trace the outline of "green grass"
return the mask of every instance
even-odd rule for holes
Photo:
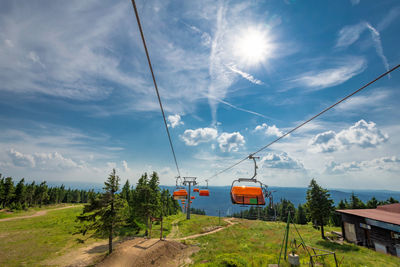
[[[76,225],[75,219],[82,209],[82,204],[77,207],[53,211],[49,211],[46,215],[37,217],[11,221],[0,222],[0,266],[18,266],[22,265],[31,266],[38,266],[44,259],[53,258],[59,255],[61,251],[65,252],[68,249],[84,246],[87,244],[80,244],[75,240],[78,238],[86,239],[79,235],[71,235],[75,230],[74,226]],[[21,212],[20,215],[26,215]]]
[[[218,217],[205,216],[201,215],[191,214],[191,220],[186,220],[186,214],[180,213],[179,214],[166,217],[163,222],[163,235],[172,238],[178,238],[185,237],[191,235],[207,232],[219,226],[219,223],[222,226],[228,224],[222,220],[223,218],[219,221]],[[157,238],[160,234],[160,223],[153,223],[152,238]],[[173,229],[173,224],[177,225],[176,226],[176,231],[170,235]]]
[[[268,222],[244,220],[238,220],[237,224],[217,233],[197,238],[191,242],[200,246],[201,250],[192,257],[196,266],[267,266],[270,264],[277,263],[285,228],[285,223]],[[302,226],[296,225],[299,231],[307,245],[336,252],[337,259],[342,262],[341,266],[400,266],[400,259],[394,256],[382,254],[366,248],[347,243],[341,245],[327,241],[321,239],[320,231],[314,229],[309,225]],[[299,248],[296,253],[300,255],[301,266],[308,266],[309,260],[306,253],[303,249]],[[323,259],[319,259],[320,266],[335,266],[333,256],[329,256]],[[296,239],[297,244],[300,244],[300,239],[292,226],[289,238],[289,240]],[[282,260],[281,260],[281,266],[290,266]],[[328,228],[325,231],[338,230],[338,228]],[[288,252],[290,252],[290,246],[288,246]]]
[[[51,209],[57,208],[74,205],[83,205],[81,204],[77,204],[63,203],[61,204],[55,204],[43,206],[40,209],[38,206],[29,208],[26,210],[16,210],[12,211],[8,210],[4,210],[0,211],[0,219],[6,218],[10,218],[15,217],[32,215],[36,213],[37,211]]]

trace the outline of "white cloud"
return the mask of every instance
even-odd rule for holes
[[[359,39],[364,30],[369,30],[375,48],[378,55],[381,59],[387,72],[389,69],[389,65],[386,57],[384,54],[381,40],[379,31],[375,28],[368,22],[361,22],[355,25],[346,26],[339,31],[339,36],[335,47],[348,47]]]
[[[324,172],[327,174],[345,174],[349,172],[354,172],[356,171],[361,172],[370,170],[387,171],[396,171],[396,172],[400,171],[400,158],[395,156],[390,157],[386,157],[378,158],[372,160],[362,161],[357,161],[338,163],[332,161],[327,164]]]
[[[343,130],[338,133],[333,131],[329,131],[318,134],[312,138],[309,144],[311,147],[310,151],[321,152],[332,152],[340,150],[348,149],[354,146],[365,148],[377,147],[379,145],[387,141],[389,137],[387,134],[381,132],[373,121],[368,123],[364,120],[360,120],[348,129]]]
[[[238,69],[236,65],[227,65],[228,68],[232,71],[238,74],[252,83],[259,85],[264,85],[264,82],[255,78],[250,74],[245,72]]]
[[[74,159],[64,157],[63,155],[57,152],[45,153],[24,154],[11,148],[8,152],[9,157],[11,158],[12,162],[15,166],[21,167],[25,167],[36,168],[42,170],[50,170],[48,171],[61,170],[74,169],[78,168],[80,169],[85,166],[85,162],[81,161],[79,162],[72,160]]]
[[[339,105],[335,107],[336,110],[343,111],[353,111],[360,112],[360,110],[366,109],[370,110],[373,108],[380,108],[384,106],[384,102],[388,99],[390,95],[389,91],[382,88],[375,88],[375,91],[370,94],[354,96]]]
[[[382,21],[378,24],[377,28],[380,32],[381,31],[388,27],[400,14],[400,7],[398,6],[394,8],[393,8],[389,11],[388,15],[385,16]]]
[[[7,46],[11,48],[15,46],[14,45],[12,41],[8,39],[7,39],[4,41]]]
[[[244,146],[245,142],[244,138],[239,132],[235,132],[231,133],[223,132],[218,138],[217,140],[221,151],[224,152],[238,151],[239,147]]]
[[[114,162],[107,162],[106,165],[107,165],[107,169],[111,169],[109,170],[114,169],[116,168],[116,163]]]
[[[354,76],[357,75],[365,70],[367,64],[364,58],[360,57],[350,57],[341,61],[339,65],[333,68],[322,70],[308,72],[300,75],[291,82],[298,86],[303,86],[308,88],[312,90],[317,90],[338,85],[343,83],[350,79]]]
[[[130,167],[129,169],[127,161],[123,160],[122,163],[123,169],[125,172],[130,171]]]
[[[365,22],[360,22],[360,23],[343,27],[339,32],[338,41],[337,39],[336,47],[346,47],[352,44],[358,40],[362,32],[366,29],[366,25]]]
[[[181,119],[181,116],[178,114],[174,114],[176,115],[169,115],[167,119],[169,123],[168,126],[172,127],[173,128],[174,128],[180,125],[184,125],[184,123]]]
[[[217,138],[218,134],[217,130],[213,128],[199,128],[194,130],[190,129],[185,130],[183,134],[179,136],[185,143],[186,145],[191,146],[196,146],[201,143],[204,143],[209,142]]]
[[[354,5],[358,5],[360,2],[360,0],[350,0],[351,3],[354,7]]]
[[[28,154],[24,154],[13,149],[13,148],[8,151],[7,152],[12,161],[15,166],[24,167],[35,167],[36,164],[33,156]]]
[[[274,125],[270,126],[265,123],[261,124],[263,125],[259,125],[255,127],[254,131],[256,132],[260,131],[264,132],[267,136],[275,136],[279,137],[283,135],[283,133]]]
[[[211,37],[209,33],[201,31],[200,29],[193,25],[188,25],[185,23],[190,29],[199,34],[200,34],[201,40],[202,45],[206,47],[210,47],[211,41]]]
[[[303,164],[299,161],[292,158],[287,154],[287,153],[284,152],[280,153],[269,153],[261,159],[263,169],[264,168],[270,168],[289,169],[304,169],[304,168]]]
[[[232,104],[226,101],[222,100],[210,95],[208,95],[209,100],[210,99],[214,99],[215,101],[226,105],[237,110],[245,112],[251,114],[267,119],[272,119],[269,117],[264,115],[257,112],[242,108]],[[221,123],[220,122],[216,122],[216,126],[221,125]]]

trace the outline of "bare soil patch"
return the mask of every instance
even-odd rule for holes
[[[112,254],[108,256],[105,260],[97,265],[101,267],[118,266],[133,266],[131,267],[140,266],[178,266],[180,262],[184,262],[189,258],[184,256],[192,253],[188,250],[185,250],[189,247],[176,241],[171,241],[155,239],[136,238],[122,243],[116,247]]]

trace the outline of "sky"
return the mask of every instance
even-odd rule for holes
[[[369,1],[363,0],[311,1],[291,0],[247,1],[203,1],[137,0],[137,5],[176,154],[182,176],[196,176],[201,183],[217,172],[235,163],[386,71],[400,63],[400,3],[395,0]],[[131,1],[6,1],[0,1],[0,173],[18,179],[42,181],[100,183],[115,167],[123,182],[127,179],[134,185],[143,172],[158,171],[162,184],[173,185],[177,174],[132,6]],[[330,188],[376,189],[400,190],[400,91],[400,70],[397,70],[269,148],[259,153],[257,179],[270,186],[307,187],[312,177],[322,186]],[[235,178],[252,176],[254,170],[252,162],[248,159],[231,170],[209,180],[209,186],[230,185]]]

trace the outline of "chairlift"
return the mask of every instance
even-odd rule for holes
[[[207,198],[210,194],[208,187],[208,180],[206,180],[207,186],[204,188],[199,190],[199,196],[207,196]]]
[[[197,192],[198,193],[199,192],[199,188],[195,188],[194,187],[193,192]]]
[[[173,193],[173,198],[176,200],[182,200],[187,198],[188,194],[187,189],[186,191],[185,187],[180,184],[178,184],[178,182],[181,178],[178,176],[176,179],[176,188],[174,192]]]
[[[191,199],[194,200],[195,198],[195,196],[191,196]]]
[[[254,160],[255,169],[253,177],[249,178],[240,178],[232,182],[231,191],[231,200],[233,204],[246,205],[265,205],[265,200],[263,190],[263,184],[255,178],[257,174],[257,165],[255,159],[260,157],[255,157],[251,155],[247,158]],[[252,182],[257,183],[261,186],[246,186],[244,185],[240,186],[238,185],[234,186],[235,183],[241,183],[244,182]]]

